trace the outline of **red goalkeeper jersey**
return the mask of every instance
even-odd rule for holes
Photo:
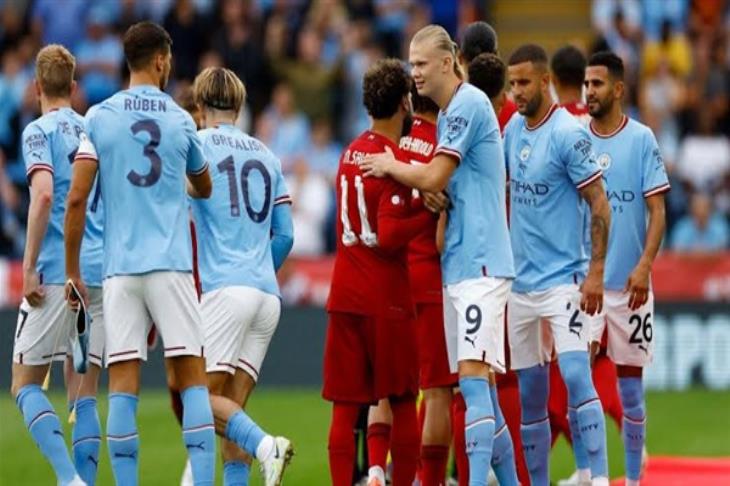
[[[408,261],[411,289],[414,302],[419,303],[442,303],[442,285],[440,261],[440,255],[436,246],[437,219],[435,220],[411,241],[408,247]],[[404,152],[411,164],[428,164],[432,159],[436,144],[436,125],[416,115],[410,135],[401,138],[400,147]],[[414,203],[420,202],[418,191],[413,190]],[[428,212],[425,206],[421,211]]]
[[[432,223],[433,217],[414,207],[411,197],[411,189],[388,178],[364,178],[357,162],[367,155],[381,153],[389,146],[398,160],[406,162],[407,158],[395,143],[381,135],[367,130],[349,145],[341,158],[336,181],[337,201],[337,250],[331,288],[327,308],[331,312],[341,312],[397,319],[414,317],[414,307],[410,290],[407,261],[407,247],[410,240]]]

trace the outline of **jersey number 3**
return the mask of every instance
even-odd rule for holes
[[[368,218],[367,208],[364,191],[364,184],[360,175],[354,177],[354,184],[357,197],[358,210],[361,224],[361,229],[359,239],[365,246],[372,247],[377,246],[377,236],[372,230]],[[348,197],[349,185],[346,177],[343,173],[340,177],[340,188],[341,192],[340,209],[340,216],[343,227],[343,232],[341,239],[344,246],[354,246],[358,241],[358,236],[353,232],[349,216]]]
[[[133,170],[127,174],[127,178],[133,185],[141,187],[148,187],[153,185],[160,179],[162,162],[155,149],[159,146],[161,135],[159,125],[153,120],[147,119],[135,122],[131,127],[132,134],[136,135],[141,131],[147,132],[149,136],[149,141],[144,145],[143,152],[144,156],[149,159],[151,165],[148,173],[141,175]]]

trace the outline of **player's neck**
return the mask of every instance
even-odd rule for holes
[[[527,123],[527,127],[531,129],[537,125],[543,120],[550,109],[552,107],[553,103],[549,96],[543,96],[543,100],[542,103],[534,115],[525,117]]]
[[[445,110],[448,106],[451,100],[456,93],[457,89],[463,81],[454,75],[451,75],[445,83],[443,89],[432,98],[434,102],[438,105],[441,110]]]
[[[50,112],[58,109],[71,107],[71,102],[69,98],[48,98],[43,95],[41,95],[40,99],[41,113],[45,115]]]
[[[204,127],[209,128],[215,127],[221,125],[234,125],[236,120],[237,116],[230,111],[212,110],[206,110],[205,115],[205,120]]]
[[[593,118],[591,121],[591,129],[600,135],[606,135],[614,133],[624,120],[624,114],[620,107],[616,106],[611,111],[601,118]]]
[[[142,86],[149,85],[159,87],[160,82],[158,77],[146,71],[136,71],[131,73],[130,72],[129,87],[132,88],[138,86]]]
[[[563,106],[570,104],[581,103],[582,101],[582,93],[580,89],[576,90],[575,88],[560,88],[556,87],[556,94],[560,105]]]
[[[398,145],[400,140],[403,129],[403,121],[397,117],[392,118],[382,119],[374,119],[370,131],[378,134],[390,140],[395,144]]]
[[[435,124],[437,120],[437,115],[436,113],[426,112],[415,112],[415,115],[422,119],[427,121],[433,124]]]

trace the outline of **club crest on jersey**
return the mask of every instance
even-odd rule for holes
[[[396,206],[400,205],[402,202],[402,201],[399,195],[396,194],[391,197],[391,203]]]
[[[531,148],[530,145],[526,145],[520,150],[519,157],[522,162],[526,162],[529,157],[531,152]]]
[[[460,135],[461,135],[468,125],[468,121],[464,118],[459,116],[450,116],[446,118],[447,126],[447,130],[446,137],[449,143],[450,143]]]
[[[609,154],[607,153],[603,153],[598,156],[596,160],[598,164],[602,171],[605,171],[609,169],[611,165],[611,158]]]

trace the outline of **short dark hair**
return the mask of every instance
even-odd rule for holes
[[[601,51],[593,54],[588,61],[588,66],[606,66],[610,76],[616,80],[624,81],[624,65],[622,59],[612,51]]]
[[[547,65],[547,55],[544,49],[540,46],[536,44],[523,44],[516,49],[511,55],[507,64],[510,66],[527,62],[531,62],[535,64],[540,64]]]
[[[580,50],[573,46],[568,45],[558,49],[554,54],[551,60],[551,70],[559,82],[563,85],[573,87],[581,88],[585,77],[586,58]]]
[[[393,58],[377,60],[365,73],[363,84],[363,101],[369,115],[376,119],[384,119],[392,117],[397,111],[403,97],[407,96],[411,88],[412,80],[401,61]]]
[[[130,71],[135,71],[145,68],[150,62],[155,55],[169,52],[172,45],[172,40],[170,36],[164,28],[157,24],[149,21],[144,21],[132,25],[125,33],[123,39],[124,52]]]
[[[494,29],[487,23],[483,21],[478,21],[467,26],[462,36],[460,49],[463,56],[467,63],[469,63],[480,54],[485,53],[492,53],[496,54],[497,50],[497,35]]]
[[[419,95],[416,88],[415,83],[412,83],[411,92],[411,96],[413,108],[414,112],[419,113],[425,113],[438,114],[439,110],[438,106],[431,98]]]
[[[498,55],[491,53],[483,53],[472,60],[468,67],[469,83],[480,89],[491,99],[496,97],[504,90],[506,75],[506,66]]]

